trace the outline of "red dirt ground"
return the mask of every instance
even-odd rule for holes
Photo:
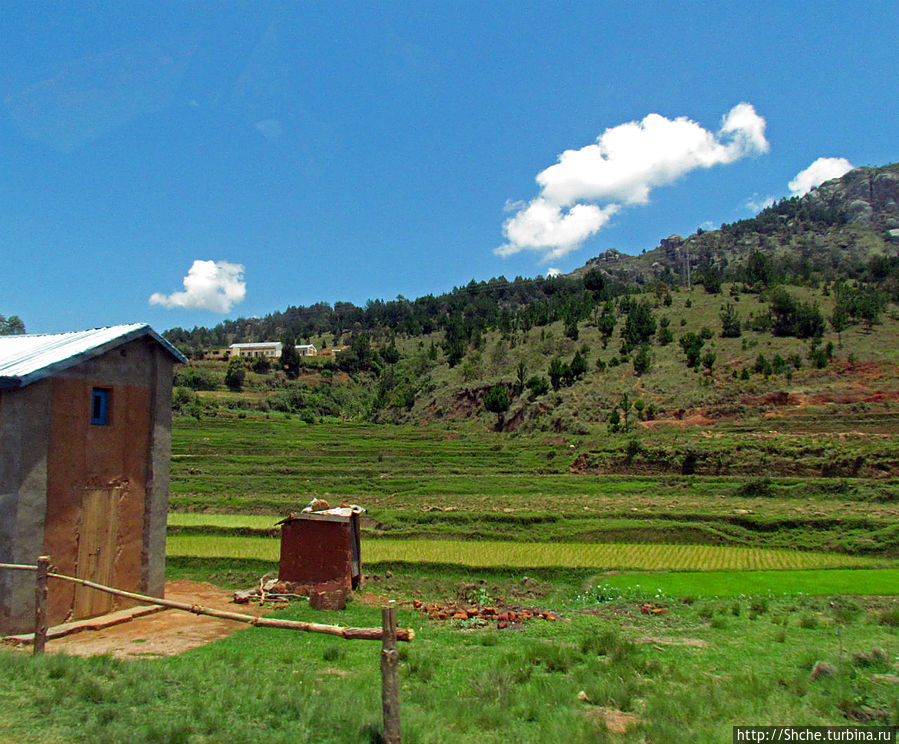
[[[227,636],[246,624],[199,615],[183,611],[170,609],[101,630],[87,631],[48,641],[46,651],[83,656],[109,654],[118,658],[146,658],[175,655]],[[179,580],[166,582],[165,598],[212,608],[261,615],[266,608],[253,604],[237,606],[232,603],[233,592],[204,582]]]

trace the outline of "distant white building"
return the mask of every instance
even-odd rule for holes
[[[304,345],[296,345],[295,348],[300,356],[314,356],[318,354],[318,352],[315,346],[311,344],[306,344]]]
[[[282,346],[281,342],[258,342],[256,343],[236,343],[229,346],[229,353],[230,357],[250,357],[248,358],[262,357],[273,358],[280,357],[282,353]]]

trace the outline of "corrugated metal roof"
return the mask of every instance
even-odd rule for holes
[[[129,324],[60,334],[18,335],[0,336],[0,388],[22,387],[104,353],[111,349],[147,335],[157,341],[179,362],[187,362],[186,358],[171,344],[146,324]]]
[[[294,513],[276,523],[278,525],[300,520],[347,522],[355,514],[361,514],[367,512],[364,508],[360,506],[352,504],[347,506],[337,507],[319,511],[313,511],[308,507],[298,514]]]

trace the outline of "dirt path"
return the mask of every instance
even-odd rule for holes
[[[109,654],[117,658],[149,658],[179,654],[189,649],[204,645],[228,635],[246,625],[238,622],[197,615],[180,610],[166,610],[105,629],[93,631],[86,631],[47,642],[46,651],[81,656]],[[234,592],[203,582],[179,580],[166,582],[165,598],[213,608],[237,611],[248,614],[261,615],[265,609],[256,605],[242,605],[238,607],[230,602]]]

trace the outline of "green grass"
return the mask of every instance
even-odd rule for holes
[[[723,513],[746,508],[757,514],[867,516],[889,517],[899,496],[899,483],[894,479],[779,477],[770,482],[770,498],[756,499],[740,496],[746,477],[721,475],[680,476],[684,450],[696,451],[701,468],[719,467],[736,458],[756,476],[768,472],[781,460],[795,468],[796,463],[880,462],[893,447],[889,437],[783,434],[767,431],[730,431],[724,423],[718,436],[706,437],[699,431],[636,432],[642,450],[630,468],[625,465],[628,436],[585,436],[534,434],[511,437],[493,432],[360,424],[305,424],[295,419],[242,419],[219,417],[200,421],[177,418],[173,433],[171,504],[176,511],[264,511],[277,515],[302,508],[314,495],[338,502],[349,499],[372,509],[446,508],[468,511],[516,511],[570,513],[621,511],[628,508]],[[575,461],[613,471],[600,477],[569,472]],[[660,462],[665,472],[652,474]],[[759,427],[772,427],[766,420]]]
[[[626,545],[583,543],[530,543],[491,541],[376,539],[363,542],[363,560],[368,562],[436,563],[478,567],[505,566],[525,568],[540,567],[697,570],[741,570],[821,568],[876,565],[878,560],[845,555],[784,550],[682,545]],[[219,558],[278,560],[280,545],[276,538],[203,535],[176,535],[169,538],[167,549],[168,555]]]
[[[750,600],[664,602],[670,612],[656,617],[640,613],[641,598],[614,600],[593,606],[559,600],[565,622],[534,621],[517,630],[478,630],[451,623],[435,623],[400,607],[399,624],[416,629],[416,641],[400,646],[403,740],[412,744],[535,742],[658,742],[688,744],[730,741],[733,723],[830,725],[899,724],[895,684],[877,677],[889,673],[899,652],[899,632],[876,621],[888,604],[840,604],[804,597],[768,600],[754,612]],[[33,744],[104,742],[196,744],[205,742],[319,744],[355,744],[380,741],[379,644],[271,629],[247,628],[223,640],[175,657],[135,661],[53,655],[37,658],[21,652],[0,649],[0,741]],[[275,614],[299,620],[369,626],[378,624],[380,609],[353,602],[338,615],[314,611],[301,602]],[[607,734],[599,709],[612,708],[635,715],[634,727],[621,737]],[[812,680],[809,673],[818,660],[834,664],[834,676]]]
[[[274,528],[278,518],[268,515],[234,514],[182,513],[169,513],[168,518],[168,527],[205,527],[209,526],[221,528],[236,529],[251,529],[266,530]]]
[[[604,577],[601,583],[616,589],[642,589],[646,591],[659,591],[669,597],[695,596],[714,597],[805,594],[819,596],[854,595],[895,595],[899,589],[899,568],[881,569],[851,569],[755,571],[727,572],[722,571],[653,573],[628,573]]]

